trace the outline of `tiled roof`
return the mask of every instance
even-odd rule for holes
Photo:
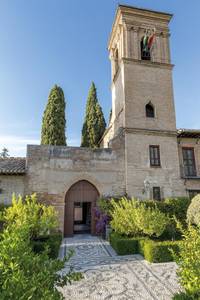
[[[24,158],[19,157],[21,158],[9,157],[11,158],[0,158],[0,174],[10,175],[21,174],[25,174],[26,164],[26,159]]]
[[[200,130],[196,129],[180,129],[178,130],[177,131],[177,136],[180,138],[200,138]]]

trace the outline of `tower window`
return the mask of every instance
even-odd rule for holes
[[[146,108],[146,117],[150,118],[154,118],[155,116],[154,108],[152,104],[150,103],[148,103],[145,108]]]
[[[159,167],[161,166],[160,157],[160,150],[159,146],[155,145],[151,145],[149,146],[150,160],[150,166],[155,167]]]
[[[160,187],[153,187],[153,200],[160,201],[161,199],[161,192]]]
[[[144,35],[141,41],[141,59],[144,60],[151,60],[150,46],[149,48],[148,43],[148,38],[146,34],[145,37]]]

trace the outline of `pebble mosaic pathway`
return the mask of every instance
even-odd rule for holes
[[[64,257],[70,248],[75,250],[75,254],[66,265],[64,272],[68,270],[71,264],[76,271],[80,271],[84,273],[84,279],[67,286],[61,289],[66,300],[154,300],[167,300],[172,299],[173,295],[180,290],[177,280],[176,273],[176,263],[171,263],[151,264],[145,261],[141,255],[118,256],[107,241],[88,235],[76,235],[71,238],[65,238],[62,243],[60,251],[60,258]]]

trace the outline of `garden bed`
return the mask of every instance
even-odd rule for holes
[[[132,238],[120,236],[119,234],[115,233],[111,233],[110,236],[110,242],[112,247],[114,248],[118,255],[120,255],[141,254],[147,261],[157,263],[173,261],[173,258],[171,250],[172,250],[176,253],[180,252],[179,251],[179,246],[181,242],[182,241],[162,241],[152,240],[148,238],[142,237],[136,237]]]

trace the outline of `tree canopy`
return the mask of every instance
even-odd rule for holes
[[[102,109],[98,101],[96,88],[94,82],[92,82],[89,92],[86,106],[86,110],[85,117],[82,129],[82,137],[81,146],[83,147],[98,148],[99,146],[99,142],[105,130],[106,126],[106,124]]]
[[[46,145],[66,145],[66,139],[65,130],[66,126],[65,111],[65,100],[64,93],[61,87],[55,85],[51,90],[48,98],[48,102],[46,108],[44,112],[42,123],[41,140],[41,144]]]
[[[0,152],[0,157],[2,158],[6,158],[10,156],[9,154],[9,150],[8,149],[4,147],[2,150],[1,154]]]

